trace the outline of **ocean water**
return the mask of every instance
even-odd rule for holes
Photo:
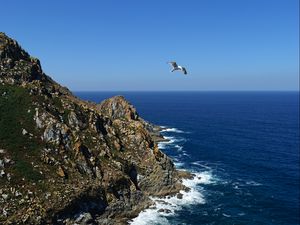
[[[203,224],[216,225],[244,225],[248,224],[269,225],[294,225],[299,224],[299,92],[293,92],[79,92],[75,94],[83,99],[99,102],[104,99],[116,95],[123,95],[136,107],[140,116],[147,120],[164,127],[162,134],[170,140],[166,143],[160,143],[159,147],[174,160],[177,168],[190,171],[196,174],[195,179],[183,181],[192,189],[187,193],[183,192],[183,200],[173,197],[162,200],[153,198],[157,206],[144,211],[136,218],[132,220],[130,224],[182,224],[199,225]],[[162,212],[158,212],[158,209],[169,209]]]

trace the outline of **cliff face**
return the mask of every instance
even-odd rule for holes
[[[175,193],[182,187],[179,176],[171,160],[157,148],[155,133],[156,127],[141,119],[133,106],[122,97],[118,96],[106,100],[99,104],[83,101],[77,98],[66,88],[62,87],[43,73],[39,60],[32,57],[19,46],[17,42],[7,37],[4,33],[0,33],[0,224],[71,224],[75,222],[79,224],[125,224],[128,219],[134,217],[144,208],[151,204],[150,195],[163,195]]]

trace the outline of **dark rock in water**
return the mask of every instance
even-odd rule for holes
[[[164,213],[168,214],[172,212],[171,210],[167,209],[160,209],[156,212],[163,213]]]
[[[188,171],[181,170],[179,171],[178,172],[180,177],[184,179],[192,179],[196,176],[195,175],[188,172]]]
[[[106,100],[99,104],[80,100],[67,89],[54,81],[43,72],[39,60],[32,57],[14,40],[8,37],[4,33],[0,33],[0,148],[0,188],[2,199],[1,203],[0,224],[126,224],[129,219],[137,216],[139,212],[153,204],[149,196],[158,196],[175,195],[184,187],[179,180],[189,175],[180,173],[176,170],[172,161],[162,152],[157,148],[157,141],[161,139],[160,128],[147,122],[140,118],[134,107],[122,96],[117,96]],[[164,212],[169,213],[166,208]]]
[[[183,198],[183,194],[181,193],[179,193],[175,196],[179,199],[182,199]]]

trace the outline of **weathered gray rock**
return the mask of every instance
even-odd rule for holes
[[[73,112],[73,111],[69,113],[68,118],[68,122],[70,126],[75,128],[78,129],[79,129],[80,123],[75,112]]]
[[[81,213],[75,221],[77,223],[81,225],[87,225],[94,224],[93,221],[94,221],[92,215],[89,213],[82,213],[82,215]]]
[[[6,171],[2,170],[0,172],[0,177],[4,177],[6,173],[4,172]]]
[[[54,142],[58,142],[60,137],[60,130],[56,129],[55,125],[52,125],[52,124],[47,127],[46,128],[43,135],[43,139],[47,142],[54,141]]]
[[[7,194],[2,194],[2,198],[5,200],[7,200],[9,197],[9,195]]]
[[[22,131],[22,135],[27,135],[29,133],[26,131],[27,130],[23,128]]]
[[[4,161],[0,159],[0,168],[4,168]]]
[[[122,96],[115,96],[102,102],[97,106],[103,115],[107,116],[113,119],[119,119],[136,120],[140,117],[139,116],[134,107]]]

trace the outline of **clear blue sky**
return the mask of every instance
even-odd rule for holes
[[[299,0],[163,0],[102,0],[53,0],[49,1],[33,0],[10,0],[1,2],[0,29],[15,39],[32,55],[37,57],[41,60],[44,71],[58,82],[74,91],[83,90],[299,90]],[[171,73],[166,61],[175,60],[187,68],[190,76],[184,76],[179,73]]]

